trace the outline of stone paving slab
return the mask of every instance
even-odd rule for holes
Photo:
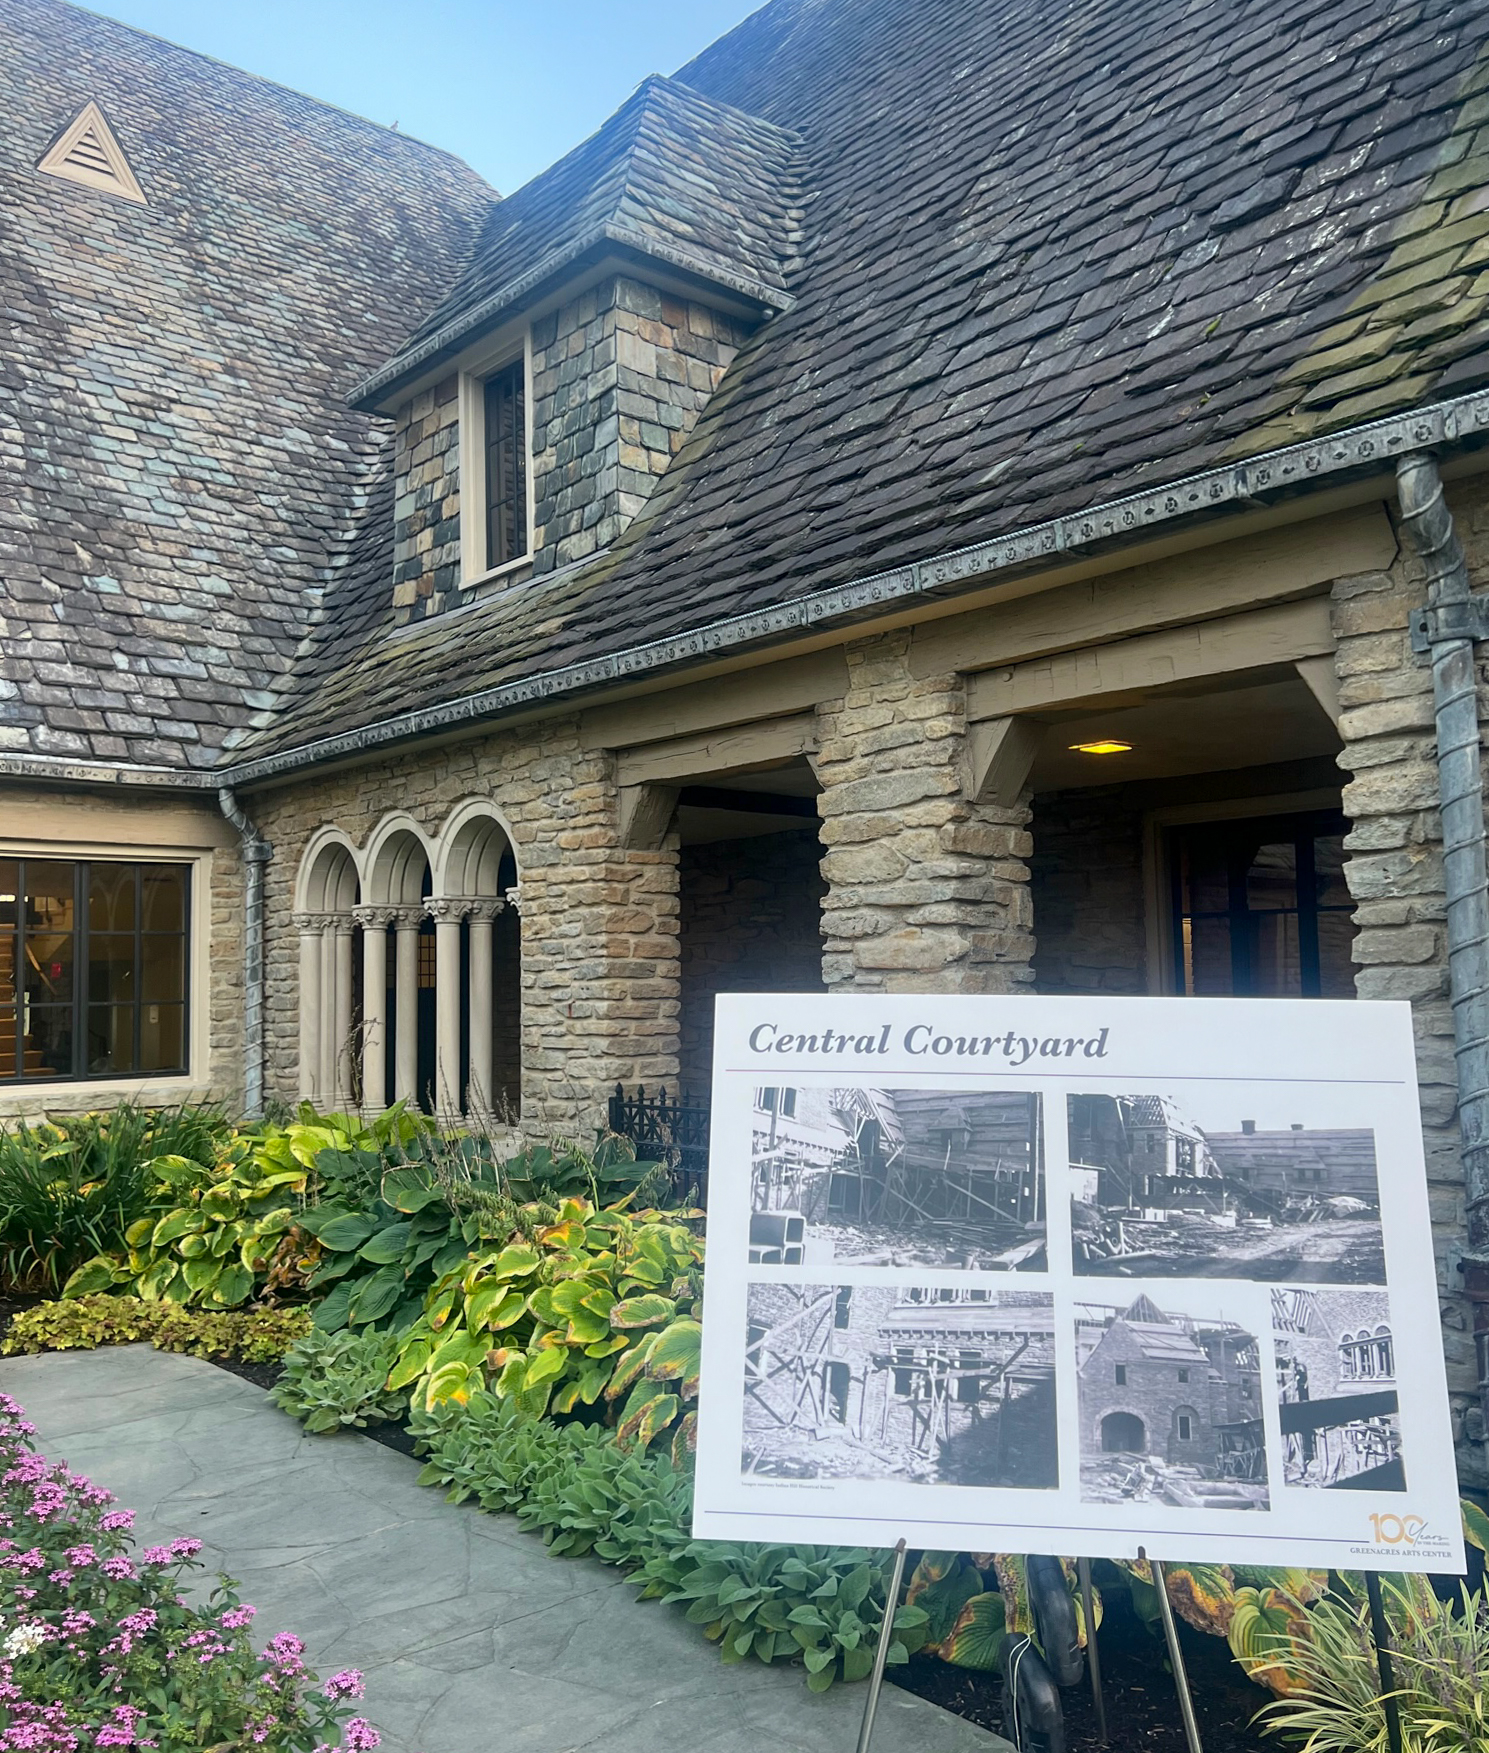
[[[676,1609],[640,1601],[616,1571],[593,1560],[557,1558],[510,1516],[492,1516],[415,1485],[418,1463],[356,1434],[308,1437],[255,1386],[198,1360],[132,1346],[8,1359],[0,1364],[0,1387],[20,1400],[39,1429],[38,1446],[103,1483],[136,1512],[140,1544],[187,1534],[203,1539],[206,1566],[233,1575],[260,1612],[254,1626],[264,1638],[283,1628],[300,1633],[319,1672],[355,1665],[368,1673],[367,1712],[383,1731],[386,1753],[776,1753],[853,1753],[864,1696],[861,1685],[812,1695],[798,1670],[748,1663],[726,1666]],[[892,1686],[884,1688],[873,1753],[1009,1753],[1008,1743]]]

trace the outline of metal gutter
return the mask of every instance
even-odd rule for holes
[[[244,984],[243,1109],[249,1119],[259,1118],[264,1111],[266,1059],[265,1048],[265,870],[273,849],[242,809],[231,788],[223,784],[216,795],[223,815],[239,833],[244,869]]]
[[[220,783],[219,775],[210,770],[180,769],[154,765],[80,760],[75,758],[26,753],[22,754],[0,754],[0,778],[43,779],[57,783],[106,784],[121,787],[199,791],[214,791]]]
[[[323,761],[353,758],[368,751],[787,637],[843,625],[920,601],[942,601],[1007,576],[1024,575],[1067,559],[1114,549],[1146,532],[1176,527],[1227,510],[1259,508],[1337,477],[1391,469],[1402,454],[1489,433],[1489,392],[1481,392],[1212,469],[1075,514],[1023,527],[1004,536],[791,599],[779,605],[722,620],[586,662],[564,666],[312,741],[281,752],[231,765],[222,776],[231,785],[259,783]]]
[[[1432,665],[1442,829],[1449,991],[1454,1030],[1459,1123],[1466,1195],[1467,1247],[1461,1261],[1466,1289],[1474,1305],[1481,1388],[1489,1416],[1489,1369],[1485,1368],[1489,1331],[1489,892],[1475,643],[1489,635],[1489,597],[1471,592],[1464,553],[1445,501],[1437,460],[1429,454],[1411,454],[1397,463],[1402,532],[1427,569],[1427,607],[1413,616],[1413,645]]]

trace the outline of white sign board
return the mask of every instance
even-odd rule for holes
[[[694,1534],[706,1538],[1021,1552],[1264,1564],[1461,1572],[1463,1559],[1409,1012],[1404,1004],[1304,1001],[791,995],[721,996],[716,1017],[702,1391]]]

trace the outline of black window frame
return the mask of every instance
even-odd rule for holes
[[[1315,845],[1318,840],[1344,836],[1350,829],[1349,819],[1337,808],[1312,809],[1259,811],[1254,815],[1192,822],[1166,828],[1163,838],[1169,885],[1170,977],[1175,994],[1190,995],[1185,952],[1185,924],[1191,921],[1212,918],[1227,919],[1231,962],[1230,996],[1256,996],[1253,922],[1271,916],[1294,916],[1298,926],[1299,997],[1321,996],[1323,966],[1320,953],[1318,921],[1325,914],[1354,913],[1354,903],[1323,906],[1317,903]],[[1228,906],[1224,909],[1186,909],[1181,844],[1186,836],[1202,833],[1231,839],[1234,848],[1228,870]],[[1249,862],[1241,861],[1238,850],[1253,837],[1263,842],[1291,842],[1294,848],[1294,904],[1291,908],[1251,909],[1245,891]],[[1315,897],[1305,905],[1305,894]]]
[[[11,935],[12,996],[8,1004],[14,1027],[14,1063],[12,1075],[0,1076],[0,1091],[23,1087],[191,1076],[192,1052],[192,960],[194,864],[188,859],[67,858],[45,850],[3,854],[3,862],[16,865],[17,880],[14,924],[0,927]],[[23,960],[26,937],[27,864],[71,865],[73,906],[71,997],[65,1003],[72,1016],[71,1071],[25,1071],[26,1012]],[[117,1009],[127,1002],[132,1011],[131,1067],[123,1070],[89,1069],[89,1010],[95,1006],[88,989],[92,929],[89,904],[91,872],[99,866],[132,868],[134,872],[134,996],[129,1000],[99,1001]],[[151,870],[179,870],[182,880],[182,924],[179,932],[154,932],[147,935],[179,938],[181,954],[181,1000],[147,1000],[144,996],[144,873]],[[140,1068],[142,1011],[147,1003],[174,1004],[181,1005],[181,1058],[176,1066]],[[102,932],[98,935],[125,935],[117,932]]]
[[[481,382],[482,430],[482,454],[484,469],[483,541],[485,572],[529,558],[527,399],[525,355],[519,355]]]

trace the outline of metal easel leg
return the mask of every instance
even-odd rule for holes
[[[1098,1735],[1103,1745],[1109,1740],[1102,1685],[1090,1560],[1079,1557],[1076,1562],[1086,1640],[1086,1654]]]
[[[1202,1747],[1175,1621],[1161,1561],[1154,1559],[1148,1561],[1156,1590],[1165,1637],[1176,1685],[1185,1733],[1190,1753],[1202,1753]],[[1139,1558],[1145,1557],[1140,1547]]]
[[[907,1540],[902,1537],[894,1548],[895,1557],[891,1578],[886,1596],[886,1606],[869,1681],[869,1688],[856,1753],[867,1753],[880,1695],[889,1648],[893,1638],[893,1623],[897,1611],[907,1552]]]
[[[1382,1690],[1382,1701],[1391,1753],[1402,1753],[1402,1739],[1399,1710],[1391,1651],[1390,1633],[1385,1614],[1379,1575],[1374,1572],[1366,1572],[1366,1581],[1372,1632]]]

